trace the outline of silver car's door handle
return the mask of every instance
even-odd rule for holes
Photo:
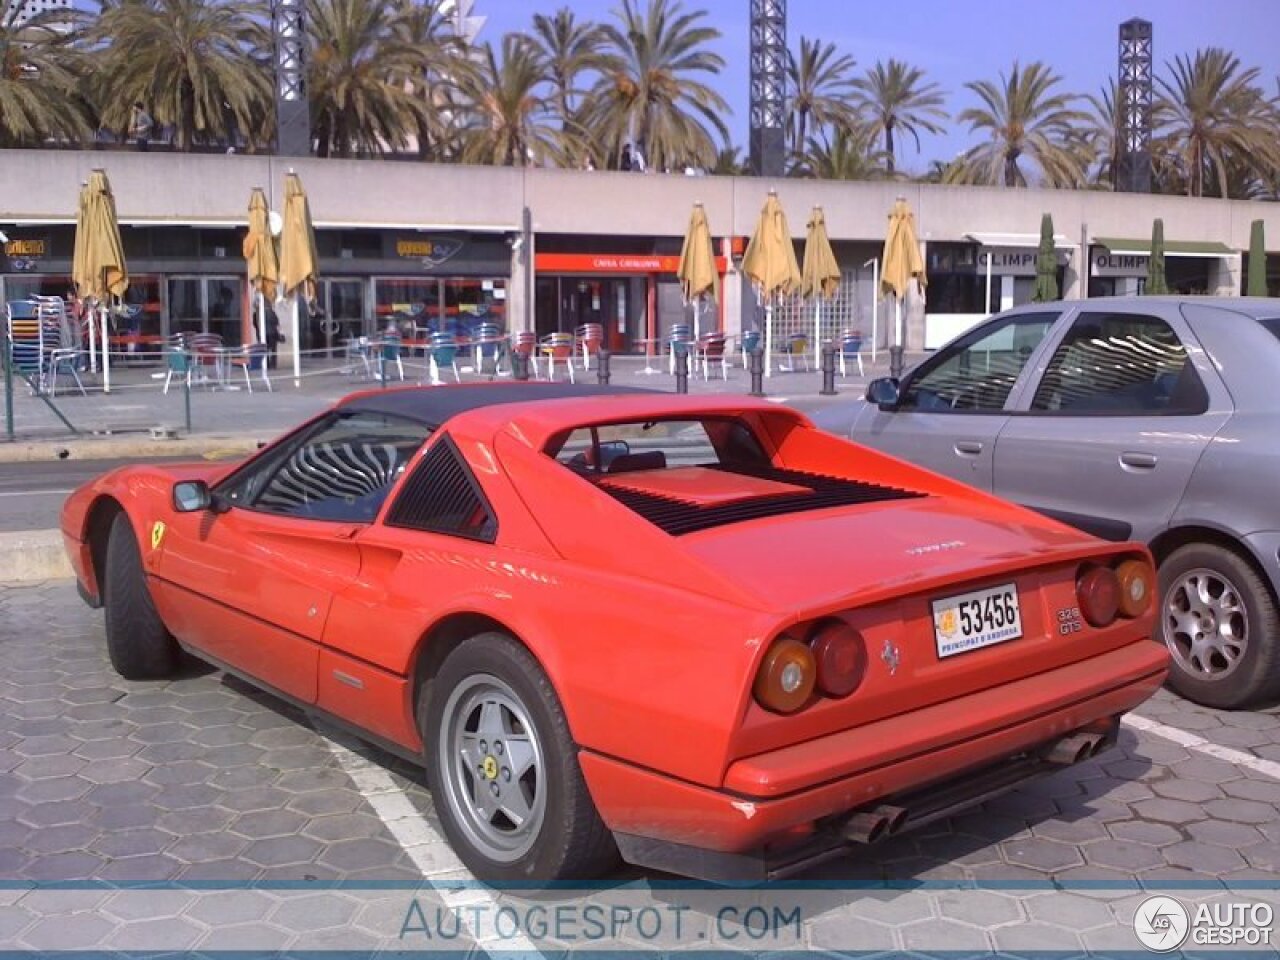
[[[960,440],[955,442],[954,449],[957,455],[966,456],[972,456],[979,455],[983,449],[983,443],[979,441],[969,440]]]
[[[1119,460],[1122,466],[1144,469],[1152,469],[1157,465],[1158,459],[1156,455],[1148,453],[1129,451],[1121,453]]]

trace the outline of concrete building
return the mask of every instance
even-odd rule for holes
[[[904,320],[908,347],[936,347],[992,312],[1030,299],[1041,213],[1054,217],[1064,298],[1131,292],[1143,286],[1152,218],[1164,218],[1170,285],[1180,291],[1234,296],[1243,290],[1242,251],[1247,250],[1251,220],[1265,220],[1272,294],[1280,294],[1280,204],[1100,192],[958,187],[905,183],[855,183],[437,165],[386,161],[82,151],[5,151],[0,156],[0,227],[10,238],[0,270],[3,298],[68,291],[76,192],[93,167],[105,167],[113,185],[133,279],[125,311],[136,331],[158,337],[182,329],[214,330],[233,343],[249,335],[241,243],[250,188],[261,185],[279,210],[284,174],[294,167],[308,192],[316,225],[322,277],[318,307],[303,329],[303,349],[336,349],[345,337],[379,329],[389,321],[425,329],[463,327],[483,319],[546,333],[590,321],[604,323],[615,350],[638,350],[679,319],[691,319],[673,274],[691,204],[703,202],[720,255],[724,294],[718,307],[699,319],[731,333],[760,324],[764,312],[737,269],[769,188],[777,190],[800,250],[810,209],[821,204],[844,276],[839,295],[820,309],[822,338],[853,327],[887,345],[893,309],[874,293],[888,210],[903,195],[914,212],[929,279],[923,296],[909,299]],[[785,302],[774,309],[778,334],[813,332],[813,308]]]

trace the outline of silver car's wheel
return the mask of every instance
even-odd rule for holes
[[[512,688],[494,675],[473,675],[452,691],[444,707],[438,747],[445,764],[445,802],[469,841],[477,850],[496,862],[512,862],[527,854],[539,837],[546,811],[545,771],[542,748],[527,708]]]
[[[1210,680],[1223,679],[1239,667],[1248,649],[1249,637],[1248,613],[1239,588],[1222,572],[1204,568],[1196,568],[1182,575],[1168,592],[1164,611],[1166,640],[1172,654],[1182,668]]]
[[[1270,587],[1246,557],[1220,544],[1190,543],[1173,550],[1160,564],[1159,635],[1171,654],[1169,685],[1180,695],[1206,706],[1236,710],[1280,693],[1280,618]]]

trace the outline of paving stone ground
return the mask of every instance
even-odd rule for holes
[[[443,858],[429,883],[318,731],[293,709],[219,672],[192,663],[172,682],[130,683],[113,674],[106,659],[101,614],[82,605],[69,581],[0,586],[0,948],[158,950],[399,948],[407,909],[416,894],[426,908],[457,911],[488,896],[467,884],[455,861]],[[1280,781],[1126,726],[1119,749],[958,816],[805,874],[801,888],[757,894],[786,909],[782,896],[803,910],[798,940],[777,947],[829,950],[1134,951],[1133,913],[1149,890],[1168,888],[1189,904],[1203,897],[1275,898],[1280,867]],[[1231,714],[1199,708],[1163,691],[1139,711],[1146,717],[1264,760],[1280,760],[1280,716],[1274,708]],[[728,933],[709,899],[686,912],[684,931],[616,930],[621,945],[769,947]],[[632,911],[712,895],[664,888],[667,879],[628,869],[617,875],[612,893]],[[431,830],[431,801],[415,768],[377,751],[365,751],[389,776]],[[546,951],[581,947],[583,938],[537,928],[530,941]],[[482,922],[458,941],[504,939]],[[136,882],[165,882],[161,889],[139,889]],[[566,892],[554,903],[582,903]]]

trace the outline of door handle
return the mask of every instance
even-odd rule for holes
[[[973,440],[960,440],[955,442],[954,449],[957,455],[964,456],[975,456],[981,454],[984,446],[982,442]]]
[[[1132,451],[1126,451],[1120,454],[1119,460],[1122,466],[1143,469],[1153,469],[1157,464],[1158,458],[1155,454]]]

